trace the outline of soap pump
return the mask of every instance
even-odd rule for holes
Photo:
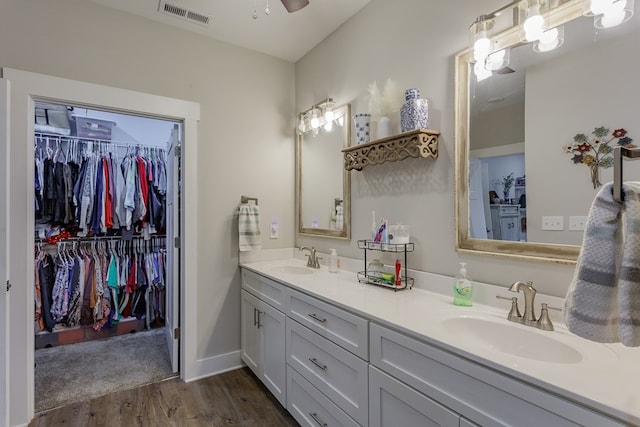
[[[333,273],[337,273],[338,271],[338,257],[336,249],[330,249],[330,257],[329,268],[329,272]]]
[[[453,304],[459,306],[464,306],[468,307],[472,306],[472,292],[473,290],[471,278],[467,275],[466,263],[460,262],[461,267],[458,274],[455,279],[453,287],[454,297]]]

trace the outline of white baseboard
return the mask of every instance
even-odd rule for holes
[[[241,350],[236,351],[203,359],[197,359],[193,377],[183,379],[186,382],[190,382],[243,367],[245,366],[241,359]]]

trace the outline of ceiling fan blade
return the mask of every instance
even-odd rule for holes
[[[283,2],[282,3],[289,13],[292,13],[297,11],[303,8],[309,4],[309,0],[280,0]]]

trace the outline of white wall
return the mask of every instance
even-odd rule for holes
[[[352,102],[354,111],[366,111],[368,102],[367,86],[375,80],[380,84],[392,77],[402,88],[419,87],[423,97],[429,99],[431,128],[441,131],[438,159],[413,159],[365,168],[362,172],[352,171],[352,241],[346,242],[300,236],[296,240],[296,245],[313,244],[322,251],[334,246],[341,255],[363,258],[355,240],[369,236],[371,210],[388,217],[391,223],[403,222],[409,225],[417,249],[408,259],[409,267],[442,274],[455,275],[458,261],[467,261],[470,274],[477,280],[507,286],[517,280],[534,280],[534,286],[542,292],[560,296],[565,296],[574,268],[566,265],[545,264],[543,269],[536,263],[476,255],[458,254],[455,250],[453,165],[454,127],[454,55],[467,47],[469,26],[478,15],[492,11],[503,5],[504,1],[485,1],[464,0],[433,2],[418,0],[372,0],[365,8],[296,64],[296,104],[299,111],[329,93],[338,103]]]
[[[222,366],[215,357],[239,351],[239,286],[237,227],[236,210],[242,194],[259,197],[264,231],[273,215],[280,221],[280,240],[263,239],[263,248],[291,247],[294,242],[294,64],[188,33],[80,0],[53,0],[42,2],[3,0],[0,16],[0,66],[31,71],[198,102],[201,106],[201,120],[198,132],[198,167],[199,195],[198,212],[199,244],[195,252],[186,254],[199,260],[197,305],[186,308],[197,312],[197,352],[200,365],[197,371],[204,376]],[[12,423],[26,422],[26,414],[12,414]]]

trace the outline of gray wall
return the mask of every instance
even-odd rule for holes
[[[585,164],[574,164],[571,159],[574,155],[563,152],[563,146],[573,143],[573,137],[580,132],[591,138],[595,127],[603,126],[613,131],[620,128],[626,129],[636,145],[640,140],[640,128],[637,105],[640,98],[640,87],[637,83],[637,70],[640,65],[640,57],[637,44],[640,39],[640,20],[636,18],[617,30],[628,30],[635,26],[635,31],[621,39],[604,42],[594,38],[595,43],[569,55],[531,67],[527,70],[526,99],[526,154],[528,218],[528,237],[533,241],[541,242],[581,244],[583,232],[568,231],[568,216],[573,215],[587,215],[591,202],[599,190],[592,187],[589,169]],[[541,219],[543,215],[562,215],[565,219],[565,232],[541,231]],[[624,180],[640,180],[640,165],[633,163],[624,168]],[[600,182],[605,183],[613,180],[613,168],[601,168]]]
[[[259,199],[262,215],[262,229],[266,230],[271,217],[277,217],[280,223],[280,240],[263,240],[264,248],[291,247],[294,243],[294,64],[222,43],[80,0],[3,0],[0,15],[0,66],[24,70],[193,101],[201,104],[201,121],[199,125],[198,176],[200,192],[197,216],[200,238],[197,252],[186,254],[199,260],[198,306],[186,308],[197,311],[197,359],[204,359],[238,350],[240,346],[239,277],[236,209],[242,193]]]
[[[454,56],[466,47],[468,40],[467,31],[470,24],[479,15],[497,9],[505,2],[463,0],[435,2],[419,0],[372,0],[370,4],[296,64],[296,104],[299,111],[329,93],[338,103],[353,102],[353,112],[366,111],[368,104],[367,86],[374,80],[383,85],[387,78],[393,78],[402,88],[419,87],[424,97],[429,99],[431,128],[441,131],[438,159],[412,159],[401,162],[368,167],[362,172],[352,172],[352,242],[341,242],[297,236],[296,245],[313,244],[324,251],[335,246],[340,255],[362,258],[362,254],[355,241],[369,236],[371,211],[388,218],[391,223],[402,222],[409,225],[416,250],[409,258],[408,267],[448,275],[456,275],[459,261],[467,261],[469,273],[474,279],[505,286],[516,280],[531,280],[541,292],[559,296],[565,296],[574,267],[565,265],[545,264],[543,269],[538,263],[456,253],[455,248],[453,168],[454,150]]]

